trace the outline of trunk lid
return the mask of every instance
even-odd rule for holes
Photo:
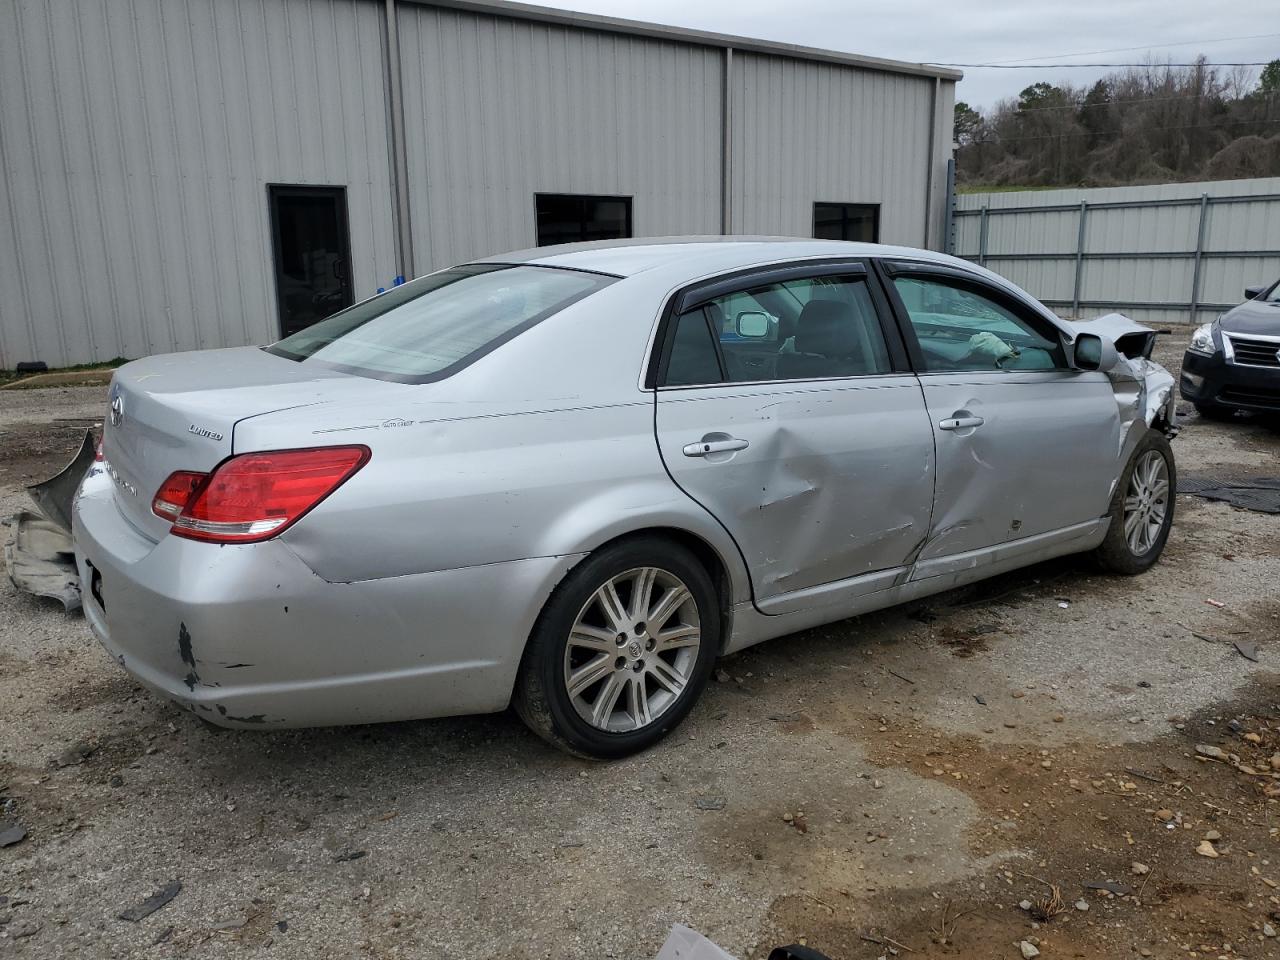
[[[116,372],[109,391],[109,408],[104,422],[103,455],[115,486],[114,497],[123,515],[150,539],[158,540],[168,532],[171,523],[151,512],[151,501],[164,480],[177,470],[208,471],[232,454],[234,426],[244,419],[295,407],[334,402],[384,387],[401,387],[302,364],[249,347],[156,356],[127,364]]]

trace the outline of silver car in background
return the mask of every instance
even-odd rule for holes
[[[526,251],[440,271],[357,305],[267,348],[241,348],[152,357],[122,366],[113,379],[101,453],[74,501],[74,533],[88,621],[113,658],[147,686],[218,725],[261,728],[374,722],[504,710],[510,703],[543,738],[581,755],[616,757],[651,745],[689,713],[719,656],[777,636],[934,593],[1054,556],[1091,550],[1109,571],[1138,574],[1160,557],[1174,512],[1172,377],[1149,359],[1153,333],[1118,316],[1070,325],[994,273],[934,252],[876,245],[760,238],[692,238],[575,245]]]

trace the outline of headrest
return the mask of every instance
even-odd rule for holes
[[[853,310],[847,304],[832,300],[812,300],[804,306],[798,319],[795,346],[798,352],[836,358],[846,358],[860,351],[855,331]]]

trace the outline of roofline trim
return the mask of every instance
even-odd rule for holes
[[[618,33],[696,45],[810,61],[875,71],[957,81],[963,78],[962,70],[935,65],[893,60],[786,43],[547,7],[508,0],[402,0],[412,4],[604,32]]]

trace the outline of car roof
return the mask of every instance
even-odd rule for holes
[[[685,236],[681,237],[639,238],[575,243],[527,249],[481,259],[480,263],[517,263],[593,271],[627,278],[649,270],[670,269],[693,278],[712,272],[779,261],[829,257],[890,257],[950,263],[972,269],[972,265],[937,252],[897,246],[788,237],[754,236]]]

